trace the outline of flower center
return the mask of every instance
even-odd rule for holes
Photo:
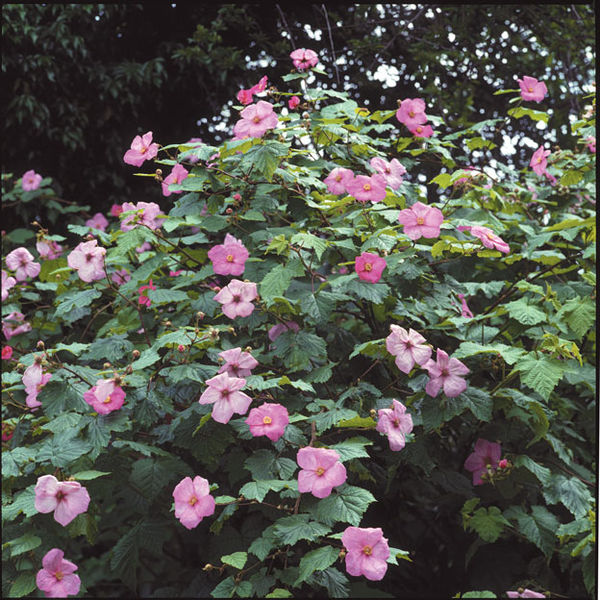
[[[62,491],[58,491],[56,495],[56,500],[60,502],[65,497],[65,493]]]
[[[318,477],[322,476],[325,472],[325,469],[323,467],[319,467],[316,469],[316,473]]]
[[[363,552],[366,556],[370,556],[372,553],[372,547],[369,545],[365,545],[363,548]]]
[[[529,87],[528,90],[529,93],[532,93],[533,92],[533,88],[531,87]]]
[[[271,417],[268,416],[264,416],[263,418],[263,422],[266,426],[267,425],[272,423],[272,421]]]
[[[442,377],[447,377],[449,376],[449,372],[448,369],[442,369],[441,374]]]
[[[400,427],[399,426],[399,420],[397,419],[396,418],[393,422],[393,426],[396,428]]]
[[[489,240],[493,240],[494,238],[494,234],[490,233],[487,233],[486,235]]]
[[[414,111],[410,110],[412,111],[409,111],[409,117],[414,118],[415,114]]]
[[[416,220],[418,225],[424,225],[424,222],[425,224],[424,218],[419,216]]]
[[[104,398],[103,403],[107,404],[108,403],[111,401],[111,396],[109,395],[107,395],[105,399]]]
[[[57,571],[54,575],[57,581],[61,581],[62,580],[64,576],[62,572],[61,571]]]
[[[20,264],[22,267],[26,267],[28,265],[28,261],[27,258],[23,257],[24,258],[21,258]]]
[[[229,262],[233,262],[234,258],[233,255],[229,254],[228,256],[227,254],[226,261]]]
[[[368,183],[363,186],[364,191],[369,191],[371,189],[371,185]]]
[[[92,260],[93,260],[94,256],[92,253],[87,253],[85,257],[86,261],[89,262]]]
[[[188,504],[191,506],[194,506],[197,502],[199,500],[194,495],[188,500]]]
[[[255,123],[259,123],[260,122],[260,118],[257,116],[256,116],[251,120]]]
[[[147,147],[142,147],[142,149],[140,151],[141,154],[143,154],[147,151]]]
[[[238,295],[234,295],[232,299],[233,302],[238,303],[241,301],[241,297]]]
[[[416,129],[417,133],[421,133],[423,131],[423,127],[422,126],[418,126]]]
[[[364,266],[364,270],[368,272],[370,272],[372,269],[372,264],[370,263],[366,263]]]

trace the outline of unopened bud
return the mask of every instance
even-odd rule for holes
[[[157,170],[156,168],[155,174],[158,176],[162,176],[162,171],[159,167]]]
[[[241,201],[241,199],[242,199],[240,194],[237,193],[233,195],[233,199],[237,202]]]
[[[373,418],[375,418],[377,413],[375,409],[371,409],[370,412],[370,416]]]
[[[140,355],[140,351],[136,349],[135,348],[132,352],[132,357],[135,359],[139,358]]]
[[[233,213],[233,209],[230,207],[229,207],[225,210],[226,214],[231,214]]]
[[[115,373],[113,380],[115,384],[115,385],[120,386],[123,382],[122,378],[117,374]]]
[[[250,346],[248,346],[244,348],[244,351],[250,353],[252,351],[252,347]]]
[[[185,346],[181,344],[179,344],[178,347],[178,351],[182,353],[185,351]]]
[[[210,571],[214,569],[214,566],[212,564],[208,563],[203,567],[202,571]]]
[[[233,327],[229,327],[228,330],[229,333],[235,333],[235,328]]]
[[[339,553],[339,558],[344,558],[346,554],[346,552],[345,548],[342,548]]]
[[[18,364],[17,362],[16,369],[19,370],[23,370],[25,367],[25,365],[19,362]]]
[[[106,362],[103,364],[103,368],[106,369],[110,369],[111,367],[112,366],[110,362]]]
[[[204,319],[205,315],[206,314],[201,311],[200,311],[196,313],[196,318],[200,320]]]
[[[302,118],[305,119],[305,120],[310,118],[310,116],[308,112],[306,111],[305,110],[302,114]]]
[[[95,239],[95,237],[93,235],[89,234],[85,236],[85,238],[87,241],[91,241]]]
[[[126,374],[132,374],[133,370],[132,366],[130,365],[129,364],[126,368]]]
[[[37,343],[37,348],[40,349],[44,349],[45,347],[44,341],[40,340]]]
[[[508,463],[507,459],[503,459],[499,461],[498,466],[500,469],[504,469],[507,468],[508,464]]]

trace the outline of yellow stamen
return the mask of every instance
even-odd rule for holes
[[[188,504],[192,506],[194,506],[196,502],[197,504],[198,499],[194,496],[193,496],[189,499]]]
[[[271,417],[267,416],[264,416],[263,419],[263,423],[266,424],[271,424],[272,422],[272,421]]]
[[[417,217],[417,224],[420,225],[424,225],[424,221],[425,222],[423,217]]]
[[[227,254],[226,261],[229,262],[233,262],[234,258],[233,255],[229,254],[228,256]]]
[[[366,263],[364,267],[364,270],[368,272],[370,272],[372,269],[372,264],[370,263]]]
[[[317,477],[318,476],[322,476],[324,474],[325,470],[323,467],[318,467],[316,470]]]
[[[104,399],[103,403],[109,403],[111,401],[111,397],[110,395],[106,395],[108,396]]]
[[[61,581],[62,580],[64,576],[62,572],[61,571],[57,571],[54,575],[57,581]]]
[[[257,116],[256,116],[251,120],[255,123],[259,123],[260,122],[260,118]]]
[[[368,545],[365,545],[363,548],[363,553],[368,556],[370,556],[372,553],[372,547]]]
[[[369,191],[371,189],[371,185],[368,183],[364,185],[363,188],[365,191]]]

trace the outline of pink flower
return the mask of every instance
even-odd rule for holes
[[[387,263],[385,259],[376,254],[364,252],[355,258],[355,269],[360,279],[371,283],[375,283],[379,281]]]
[[[375,174],[370,176],[358,175],[353,179],[346,182],[346,191],[360,202],[365,202],[369,201],[376,203],[384,199],[386,194],[386,180],[381,174]]]
[[[114,204],[111,206],[110,213],[112,216],[117,217],[123,212],[122,206],[118,204]]]
[[[213,246],[208,252],[208,258],[212,261],[214,273],[222,275],[240,275],[244,272],[245,266],[245,262],[249,255],[248,251],[241,241],[228,233],[227,233],[223,244]]]
[[[206,381],[208,386],[199,399],[199,404],[214,404],[212,412],[212,418],[219,423],[228,423],[234,413],[242,415],[246,413],[252,401],[250,397],[239,390],[245,386],[246,382],[244,378],[231,377],[226,373],[221,373]]]
[[[530,166],[537,175],[543,175],[546,170],[547,164],[547,157],[551,154],[550,150],[544,150],[544,146],[540,146],[534,153],[530,161]]]
[[[469,373],[469,369],[460,361],[454,358],[449,358],[446,352],[438,348],[437,351],[437,361],[430,360],[422,366],[428,370],[430,379],[426,386],[426,393],[435,398],[442,387],[445,394],[448,398],[452,398],[461,394],[467,388],[467,383],[461,376]]]
[[[488,472],[488,468],[495,469],[498,467],[501,454],[501,444],[490,442],[484,439],[479,438],[476,442],[474,448],[474,452],[468,456],[464,464],[465,469],[472,472],[473,481],[473,485],[482,485],[484,482],[480,476]]]
[[[149,131],[141,137],[139,135],[134,138],[131,144],[131,148],[126,152],[123,158],[124,162],[131,165],[139,167],[142,165],[145,160],[149,160],[155,158],[158,153],[158,143],[152,143],[152,131]]]
[[[464,294],[458,294],[458,297],[461,301],[461,316],[465,318],[473,318],[473,314],[469,308],[465,299]]]
[[[182,181],[188,177],[189,172],[180,164],[175,164],[171,172],[161,183],[162,188],[162,192],[164,196],[169,196],[173,193],[179,194],[182,193],[182,190],[176,191],[175,190],[171,191],[169,189],[169,184],[181,184]]]
[[[347,192],[347,186],[354,178],[354,173],[349,169],[340,167],[335,167],[323,182],[327,185],[327,188],[330,193],[338,195]]]
[[[180,270],[174,271],[170,270],[169,272],[169,276],[172,277],[176,277],[182,273],[183,271],[183,269],[178,269]]]
[[[161,228],[162,226],[161,220],[156,218],[160,215],[164,215],[160,212],[160,208],[157,203],[152,202],[148,203],[144,202],[139,202],[135,205],[126,201],[122,206],[123,212],[135,210],[138,211],[138,214],[132,214],[124,217],[121,223],[121,231],[128,231],[136,227],[140,223],[154,230]]]
[[[589,136],[585,139],[588,143],[586,146],[591,153],[596,153],[596,138],[593,136]]]
[[[292,110],[294,110],[299,105],[300,101],[299,97],[294,95],[288,101],[288,107]]]
[[[152,249],[152,245],[148,242],[147,241],[143,242],[141,246],[135,248],[136,253],[141,254]]]
[[[345,559],[347,572],[354,576],[363,576],[372,581],[378,581],[384,578],[387,568],[387,560],[390,555],[388,540],[383,537],[382,528],[363,528],[348,526],[342,536],[342,542],[347,551]]]
[[[288,330],[293,330],[291,331],[297,332],[301,329],[297,322],[292,321],[288,321],[285,323],[279,323],[269,329],[268,336],[271,341],[275,341],[281,334]]]
[[[14,430],[13,426],[5,422],[2,422],[2,429],[1,438],[2,442],[7,442],[11,440],[14,434]]]
[[[253,312],[254,308],[252,302],[258,295],[255,282],[244,282],[234,278],[227,286],[223,288],[214,296],[214,300],[222,304],[222,311],[229,318],[233,319],[239,316],[244,317],[248,316]]]
[[[509,598],[546,598],[546,595],[544,594],[527,589],[521,589],[521,591],[507,591],[506,593]]]
[[[99,414],[104,415],[119,409],[124,405],[125,393],[123,389],[115,383],[114,379],[99,379],[94,386],[84,393],[84,400]]]
[[[36,361],[25,370],[22,379],[22,381],[25,387],[26,397],[26,405],[30,408],[36,408],[42,405],[37,399],[38,394],[51,378],[51,374],[48,373],[44,374],[41,363]]]
[[[293,61],[293,65],[300,70],[304,70],[317,65],[318,61],[318,55],[313,50],[301,48],[295,50],[291,52],[290,57]]]
[[[508,466],[508,460],[506,459],[501,459],[498,464],[498,468],[501,469],[506,469]]]
[[[395,360],[396,365],[403,373],[409,374],[416,362],[419,366],[424,366],[431,357],[432,351],[431,347],[425,344],[425,338],[411,328],[408,332],[402,327],[392,324],[390,326],[391,332],[386,339],[386,347],[389,353],[396,357]]]
[[[387,185],[393,189],[397,189],[403,181],[402,175],[406,174],[406,169],[396,158],[392,159],[389,163],[381,157],[373,157],[370,162],[371,167],[375,169],[379,173],[386,179]]]
[[[45,475],[38,478],[35,488],[35,507],[38,512],[43,513],[49,513],[54,511],[54,519],[64,527],[69,523],[78,515],[87,511],[90,500],[90,498],[86,488],[76,481],[68,481],[60,482],[52,475]]]
[[[221,373],[225,372],[234,377],[245,377],[251,374],[251,370],[259,364],[257,360],[248,352],[242,351],[242,348],[233,348],[219,353],[219,357],[223,358],[225,362],[220,368],[218,372]]]
[[[9,294],[9,290],[16,285],[16,279],[13,277],[8,275],[6,271],[2,270],[1,289],[1,299],[3,302],[7,299]]]
[[[40,263],[34,262],[34,258],[28,250],[22,246],[9,253],[6,257],[6,264],[9,270],[16,271],[15,276],[17,281],[24,281],[29,277],[37,277],[40,271],[41,267]]]
[[[201,138],[191,138],[185,143],[186,147],[190,145],[196,147],[200,146],[203,143]],[[193,164],[197,163],[201,159],[195,154],[189,154],[185,160]]]
[[[79,278],[86,282],[90,282],[102,279],[104,276],[104,257],[107,249],[97,246],[97,240],[93,240],[81,243],[68,255],[67,260],[69,267],[77,270]]]
[[[258,436],[265,435],[272,441],[277,441],[284,433],[286,427],[289,422],[289,417],[287,409],[279,403],[265,403],[259,407],[251,409],[249,415],[245,421],[248,425],[253,436]]]
[[[73,573],[79,568],[70,561],[64,559],[64,552],[58,548],[53,548],[46,553],[42,560],[43,568],[36,573],[36,585],[48,598],[64,598],[70,595],[78,595],[81,583],[79,576]]]
[[[98,212],[90,219],[85,222],[85,225],[91,228],[97,229],[104,232],[109,223],[105,216],[102,213]]]
[[[148,289],[153,290],[157,289],[153,284],[152,279],[150,279],[148,285],[144,285],[139,287],[138,292],[139,294],[138,303],[146,306],[147,307],[151,307],[151,301],[143,292]]]
[[[243,109],[240,114],[242,118],[234,125],[234,136],[238,139],[242,139],[248,137],[262,137],[267,130],[275,128],[278,123],[278,118],[273,109],[273,105],[267,102],[260,100],[256,104],[252,104]]]
[[[2,321],[2,330],[7,340],[14,336],[31,331],[31,325],[27,322],[22,322],[26,319],[23,314],[14,310],[13,312],[7,315]],[[17,325],[19,321],[24,323],[21,325]]]
[[[431,137],[434,132],[430,125],[416,125],[408,129],[415,137],[426,138]]]
[[[268,80],[267,76],[263,76],[258,83],[253,86],[249,89],[242,89],[238,92],[237,97],[238,101],[245,105],[249,104],[253,102],[253,95],[263,92],[266,88]]]
[[[36,242],[36,248],[39,254],[41,259],[51,260],[55,259],[61,256],[63,249],[61,245],[56,242],[52,240],[46,239],[42,239]]]
[[[214,514],[215,508],[215,500],[210,494],[210,489],[208,481],[200,476],[196,476],[193,480],[189,477],[186,477],[180,481],[174,489],[172,494],[174,499],[175,507],[175,517],[178,518],[183,526],[190,530],[196,527],[201,522],[204,517]]]
[[[38,174],[33,170],[28,170],[22,177],[22,189],[25,191],[33,191],[39,188],[42,180],[42,175]]]
[[[496,235],[487,227],[475,225],[467,229],[467,227],[463,226],[463,230],[469,230],[472,235],[480,239],[483,244],[486,248],[493,249],[506,253],[510,252],[509,245]]]
[[[2,360],[9,360],[12,358],[13,352],[13,348],[10,346],[4,346],[2,347],[1,356]]]
[[[427,122],[427,118],[425,114],[426,105],[424,100],[419,98],[413,99],[406,99],[402,100],[401,104],[396,113],[396,118],[408,128],[423,124]]]
[[[522,80],[518,79],[519,84],[521,91],[521,96],[524,101],[530,101],[541,102],[547,93],[547,88],[545,83],[539,81],[535,78],[527,76],[524,76]]]
[[[331,449],[308,447],[304,447],[299,450],[297,454],[297,461],[302,469],[298,474],[298,490],[302,493],[309,492],[318,498],[324,498],[330,495],[333,488],[343,484],[347,480],[347,475],[345,467],[339,460],[339,455],[335,450]]]
[[[400,211],[398,218],[399,222],[404,225],[404,233],[412,240],[416,240],[423,236],[426,238],[437,238],[440,234],[440,227],[443,221],[443,215],[442,211],[435,207],[425,205],[418,201],[409,208]]]
[[[390,408],[378,410],[378,421],[376,430],[388,436],[389,445],[392,451],[398,451],[403,449],[405,445],[405,436],[412,431],[413,427],[412,416],[406,412],[406,407],[401,403],[393,398],[393,403]]]
[[[116,270],[112,275],[111,278],[113,282],[120,286],[124,284],[132,278],[127,269]]]

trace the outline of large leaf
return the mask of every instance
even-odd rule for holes
[[[374,502],[375,498],[369,491],[361,488],[345,484],[334,490],[331,495],[319,501],[316,508],[316,519],[328,525],[340,521],[345,522],[355,526],[359,525],[363,515],[370,503]]]
[[[298,585],[306,580],[310,575],[316,571],[322,571],[330,566],[336,561],[339,556],[339,549],[329,546],[325,546],[311,551],[304,555],[300,561],[298,577],[294,585]]]
[[[547,400],[553,390],[561,379],[567,367],[560,360],[543,355],[536,357],[534,353],[529,353],[517,363],[514,370],[520,372],[520,377],[522,382]]]
[[[280,518],[275,524],[273,530],[274,536],[278,539],[281,544],[287,544],[294,545],[300,540],[307,540],[314,541],[318,538],[325,535],[331,531],[330,527],[314,521],[309,521],[309,515],[304,514]]]

